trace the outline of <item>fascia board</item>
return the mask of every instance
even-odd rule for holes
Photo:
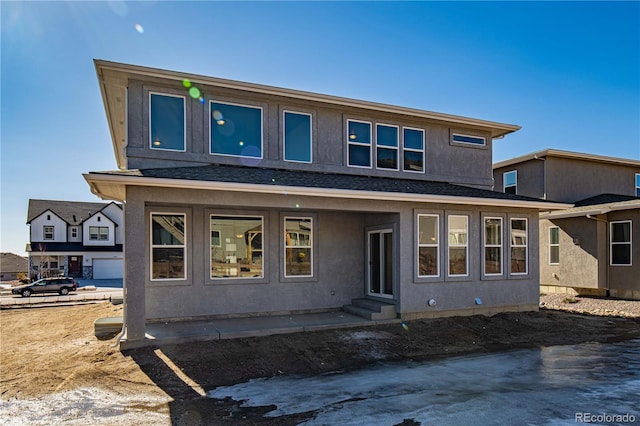
[[[440,203],[453,204],[527,208],[543,210],[558,209],[566,209],[574,206],[570,204],[553,203],[542,201],[527,201],[486,198],[449,196],[430,194],[417,194],[324,188],[298,187],[275,185],[265,185],[238,183],[216,182],[130,176],[84,174],[85,179],[90,184],[93,193],[99,196],[104,196],[100,189],[101,184],[129,186],[139,186],[190,189],[215,190],[251,193],[276,194],[318,197],[352,199],[424,203]]]
[[[590,209],[578,210],[570,209],[566,211],[558,211],[540,214],[540,219],[556,219],[578,217],[582,217],[592,215],[600,215],[615,211],[627,210],[640,209],[640,201],[634,201],[630,202],[627,202],[603,205],[595,206]]]

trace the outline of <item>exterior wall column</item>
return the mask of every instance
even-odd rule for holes
[[[124,318],[126,330],[126,342],[142,341],[145,337],[145,290],[146,274],[143,257],[138,255],[145,253],[145,240],[146,232],[139,232],[145,229],[144,201],[133,196],[136,189],[127,186],[127,200],[123,207],[124,211],[125,234],[124,245],[124,257],[125,261],[123,285],[124,297]],[[131,253],[137,255],[127,255]]]

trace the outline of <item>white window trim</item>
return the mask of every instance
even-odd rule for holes
[[[518,177],[517,170],[512,170],[503,173],[503,192],[506,193],[506,189],[511,187],[515,187],[515,193],[517,196],[518,190]],[[514,172],[515,176],[515,181],[516,183],[512,185],[506,185],[506,175]]]
[[[440,214],[418,214],[417,217],[416,235],[417,247],[416,259],[417,273],[418,278],[436,278],[441,276],[440,266],[441,262],[440,241]],[[438,260],[436,264],[436,275],[420,275],[419,252],[420,247],[435,247],[438,256]],[[428,244],[420,243],[420,217],[436,217],[436,240],[435,244]]]
[[[373,142],[373,126],[372,122],[360,120],[352,119],[347,119],[346,133],[347,143],[347,166],[349,167],[365,169],[372,169],[373,167],[372,153],[374,145]],[[368,143],[354,142],[350,141],[349,134],[349,122],[356,122],[361,123],[368,124],[370,129],[370,142]],[[369,166],[351,165],[350,151],[349,147],[353,145],[369,147]]]
[[[486,146],[486,138],[482,136],[473,135],[455,132],[454,131],[451,135],[451,142],[455,144],[462,144],[472,146],[481,147]],[[482,144],[470,143],[471,142],[458,141],[454,140],[455,136],[469,137],[470,138],[480,139],[484,142]]]
[[[399,157],[399,151],[400,127],[396,125],[381,123],[376,123],[375,128],[375,158],[376,162],[375,167],[380,170],[399,171],[401,161]],[[377,151],[378,153],[378,148],[390,150],[395,150],[396,154],[396,167],[394,168],[378,167],[378,158]],[[378,127],[386,127],[395,128],[397,132],[396,135],[395,147],[393,146],[382,145],[378,145]]]
[[[403,172],[424,174],[426,170],[425,159],[425,130],[417,128],[409,127],[402,127],[402,144],[403,148],[402,155],[402,164],[401,169]],[[422,171],[413,170],[405,169],[404,164],[404,152],[406,151],[413,152],[417,152],[421,153],[422,159]],[[405,128],[407,130],[419,131],[422,135],[422,149],[408,148],[405,147],[404,132]]]
[[[71,237],[74,238],[78,238],[78,227],[74,226],[75,227],[71,227]]]
[[[213,213],[209,213],[209,231],[212,231],[211,226],[211,222],[214,217],[220,217],[229,218],[233,217],[244,218],[259,218],[261,222],[262,232],[262,276],[258,277],[214,277],[212,274],[212,266],[213,261],[211,253],[211,242],[209,241],[208,249],[209,253],[209,279],[216,282],[225,281],[252,280],[254,281],[265,280],[266,276],[265,261],[266,258],[265,253],[265,243],[266,239],[264,238],[265,232],[265,216],[260,214],[235,214]],[[221,236],[221,246],[222,244],[222,234]]]
[[[283,236],[285,236],[285,240],[283,254],[283,274],[285,278],[309,278],[314,276],[314,255],[313,251],[314,235],[313,237],[314,229],[314,224],[313,217],[309,216],[284,216],[282,224],[283,224]],[[286,261],[287,252],[287,248],[306,248],[310,249],[311,257],[310,259],[311,273],[310,275],[287,275]],[[299,245],[291,246],[287,245],[286,240],[286,223],[287,219],[309,220],[311,230],[309,238],[309,245]]]
[[[291,110],[283,110],[282,121],[282,138],[283,142],[282,147],[282,157],[285,161],[289,162],[310,164],[313,163],[313,115],[309,113]],[[285,125],[287,113],[309,116],[310,122],[309,137],[310,161],[290,160],[286,158],[286,135],[285,131],[286,127]]]
[[[186,96],[180,95],[170,94],[161,92],[149,91],[148,106],[148,129],[149,145],[150,149],[163,151],[174,152],[186,152],[187,130],[187,117]],[[184,130],[183,139],[183,149],[180,150],[178,149],[158,148],[153,146],[152,134],[151,130],[152,126],[151,119],[152,119],[151,108],[151,98],[155,93],[155,95],[178,98],[182,98],[183,102],[183,126]]]
[[[106,226],[89,226],[89,240],[92,241],[108,241],[109,239],[109,228]],[[98,232],[97,234],[97,238],[92,238],[91,228],[97,228]],[[101,230],[106,228],[107,232],[106,231],[107,238],[102,240],[101,236],[102,234]]]
[[[640,173],[636,173],[635,176],[635,196],[640,196]]]
[[[44,225],[43,228],[43,234],[42,236],[43,240],[54,240],[55,238],[55,226],[51,225]],[[50,233],[46,231],[47,228],[51,228],[51,233],[50,231],[51,237],[47,237],[47,233],[48,234]]]
[[[469,277],[470,272],[469,269],[469,235],[470,231],[469,226],[469,215],[453,214],[448,214],[447,217],[447,240],[447,277]],[[449,242],[450,224],[450,219],[454,217],[461,217],[465,219],[466,225],[466,244],[452,244]],[[465,266],[466,274],[451,274],[450,267],[450,248],[459,248],[464,246],[465,250]]]
[[[510,250],[509,257],[509,271],[510,275],[515,276],[524,276],[529,275],[529,254],[528,250],[529,242],[529,232],[528,219],[520,217],[511,217],[509,220],[509,246]],[[525,272],[511,272],[511,248],[515,247],[525,247]],[[514,244],[512,237],[512,224],[514,220],[525,220],[526,233],[525,244]]]
[[[609,249],[610,266],[633,266],[633,249],[632,242],[633,238],[632,221],[630,220],[622,220],[620,221],[611,221],[610,224],[609,237],[610,245]],[[628,245],[630,252],[630,259],[628,264],[613,264],[613,245]],[[629,223],[629,242],[613,242],[613,225],[618,223]]]
[[[560,228],[557,226],[553,226],[549,227],[549,245],[548,249],[549,257],[549,265],[559,265],[560,263]],[[551,260],[552,256],[551,255],[551,251],[552,247],[558,247],[558,262],[552,262]],[[552,243],[551,235],[552,229],[557,229],[558,231],[558,243]]]
[[[484,216],[482,221],[483,227],[483,245],[482,260],[483,276],[502,276],[504,273],[504,243],[503,230],[504,222],[502,217],[496,216]],[[496,248],[496,247],[500,249],[500,273],[486,273],[486,248]],[[500,221],[500,244],[487,244],[486,233],[486,220],[493,220],[496,219]]]
[[[264,108],[261,106],[251,105],[215,100],[209,100],[209,111],[208,118],[209,125],[208,129],[209,149],[209,154],[212,155],[239,158],[244,158],[258,160],[262,160],[264,157]],[[243,107],[247,108],[260,109],[260,157],[238,155],[219,153],[212,152],[212,124],[213,120],[212,111],[212,104],[215,103]]]
[[[150,249],[149,268],[149,280],[154,282],[173,281],[187,281],[187,271],[188,273],[187,262],[187,213],[172,212],[152,211],[149,217],[149,243]],[[184,241],[182,245],[153,245],[153,215],[162,215],[183,216],[184,220]],[[180,278],[153,278],[153,248],[182,248],[184,252],[183,260],[184,276]]]

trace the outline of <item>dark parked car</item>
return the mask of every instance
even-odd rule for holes
[[[33,294],[38,293],[58,293],[61,295],[67,295],[71,291],[76,291],[78,286],[74,279],[67,277],[56,277],[54,278],[44,278],[30,284],[17,286],[12,289],[12,293],[21,295],[23,297],[29,297]]]

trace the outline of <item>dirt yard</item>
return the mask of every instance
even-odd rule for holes
[[[537,313],[519,313],[413,321],[403,326],[392,325],[208,342],[139,349],[121,353],[116,346],[116,339],[98,340],[93,333],[93,321],[100,317],[121,315],[121,307],[104,302],[77,306],[1,310],[0,315],[0,417],[8,419],[8,424],[50,424],[64,421],[68,424],[128,424],[149,425],[164,424],[183,425],[206,424],[296,424],[314,414],[274,418],[262,418],[275,407],[243,408],[231,400],[222,401],[206,398],[205,392],[222,385],[230,385],[256,378],[287,374],[309,375],[364,367],[381,361],[428,360],[455,355],[551,345],[574,344],[590,341],[613,342],[640,337],[640,318],[629,318],[578,314],[545,309]]]

